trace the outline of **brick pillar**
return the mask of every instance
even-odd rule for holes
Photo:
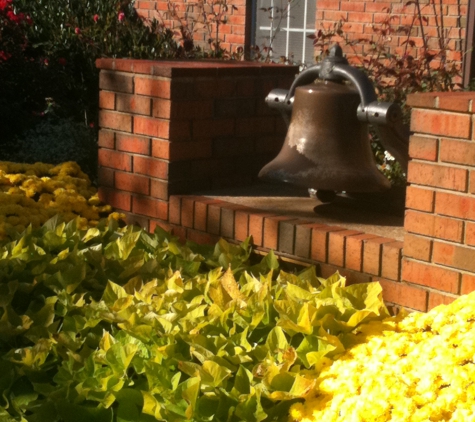
[[[267,107],[263,100],[272,88],[289,88],[297,71],[297,67],[243,62],[205,61],[176,62],[117,59],[101,59],[96,62],[100,72],[99,155],[99,192],[102,199],[118,210],[127,213],[130,222],[137,223],[147,229],[152,229],[157,222],[165,226],[170,222],[169,199],[171,194],[182,194],[217,187],[248,184],[257,178],[258,171],[280,151],[286,128],[280,115]]]
[[[411,284],[414,289],[416,284],[423,288],[425,308],[420,310],[428,310],[441,303],[449,303],[459,295],[469,293],[475,289],[475,135],[473,130],[475,93],[430,93],[409,95],[408,104],[412,106],[410,153],[411,160],[409,164],[405,225],[406,233],[403,252],[402,282]]]

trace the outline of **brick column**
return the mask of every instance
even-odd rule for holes
[[[403,252],[402,282],[410,284],[414,288],[417,284],[424,290],[421,299],[426,311],[441,303],[449,303],[459,295],[475,290],[475,138],[473,129],[475,93],[466,93],[438,93],[414,94],[409,96],[408,102],[413,108],[411,122],[411,129],[414,133],[410,140],[410,152],[411,160],[409,165],[405,225],[406,233]]]
[[[280,151],[286,128],[280,115],[267,107],[263,100],[272,88],[289,88],[297,71],[297,67],[243,62],[206,61],[172,62],[154,62],[142,60],[112,59],[101,59],[96,62],[100,72],[99,155],[99,192],[102,199],[118,210],[127,213],[130,221],[152,230],[155,224],[161,224],[168,228],[170,195],[187,193],[198,190],[250,183],[257,177],[258,171]]]

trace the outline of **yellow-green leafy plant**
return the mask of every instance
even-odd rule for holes
[[[23,231],[30,224],[36,229],[58,213],[64,221],[69,221],[79,217],[78,223],[81,227],[94,226],[98,224],[98,219],[106,217],[120,219],[123,215],[113,212],[111,206],[102,204],[97,195],[97,191],[92,185],[88,177],[75,162],[68,162],[56,165],[42,163],[30,164],[6,162],[0,162],[0,240],[14,233]]]
[[[115,220],[102,220],[95,228],[81,229],[76,219],[65,225],[56,217],[39,229],[29,228],[13,241],[0,242],[0,405],[0,421],[55,422],[93,421],[97,422],[202,421],[286,421],[290,406],[314,388],[316,375],[350,344],[353,330],[365,322],[387,318],[388,313],[381,299],[381,288],[378,282],[345,287],[344,279],[336,275],[327,280],[317,278],[313,267],[296,274],[279,271],[276,257],[271,252],[259,263],[251,265],[249,239],[240,245],[232,245],[222,240],[214,246],[182,245],[167,233],[158,229],[153,235],[133,226],[120,228]]]
[[[325,368],[317,379],[315,389],[307,398],[304,404],[297,404],[292,407],[290,420],[294,422],[346,422],[350,421],[361,422],[389,421],[408,422],[447,421],[472,421],[475,416],[475,292],[458,299],[450,305],[442,305],[425,314],[414,313],[406,317],[373,322],[357,329],[355,338],[357,344],[340,357],[331,367]]]

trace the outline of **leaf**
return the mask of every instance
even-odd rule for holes
[[[119,286],[119,285],[114,283],[109,280],[107,283],[106,287],[102,296],[102,299],[106,305],[111,306],[115,304],[118,299],[123,299],[129,296],[123,287]]]
[[[175,395],[182,398],[186,401],[188,405],[185,412],[186,418],[192,420],[196,407],[196,403],[200,389],[200,377],[194,377],[190,378],[179,385],[176,391]]]
[[[231,298],[238,301],[239,305],[242,307],[246,307],[247,305],[243,299],[244,299],[240,291],[239,285],[236,281],[232,272],[230,266],[220,280],[221,285]]]
[[[270,332],[268,336],[266,341],[266,345],[271,353],[283,352],[288,349],[289,345],[286,337],[281,327],[274,327]]]
[[[231,391],[232,394],[239,396],[245,394],[251,394],[251,387],[253,379],[252,373],[247,369],[244,366],[240,365],[238,371],[236,372],[233,389]]]
[[[208,384],[214,387],[220,387],[223,381],[231,375],[231,370],[213,361],[205,361],[202,366],[202,381],[204,384]]]
[[[160,420],[162,417],[162,411],[161,406],[157,399],[151,394],[146,391],[142,390],[143,404],[142,413],[155,417],[155,419]]]
[[[291,300],[298,302],[304,301],[308,301],[313,299],[314,295],[307,290],[304,289],[293,284],[287,284],[285,290],[286,294],[289,298]]]

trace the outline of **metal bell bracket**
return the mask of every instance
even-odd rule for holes
[[[337,44],[331,47],[329,56],[320,63],[310,67],[298,75],[289,90],[279,89],[272,90],[265,99],[268,106],[280,111],[288,127],[289,123],[289,115],[292,111],[296,87],[313,83],[318,78],[328,81],[339,82],[347,80],[353,83],[357,89],[361,99],[357,112],[357,117],[360,121],[372,124],[378,133],[383,146],[401,165],[406,172],[408,161],[409,129],[402,123],[402,113],[398,104],[390,102],[379,102],[372,83],[364,73],[348,63],[347,59],[343,57],[342,48]]]

